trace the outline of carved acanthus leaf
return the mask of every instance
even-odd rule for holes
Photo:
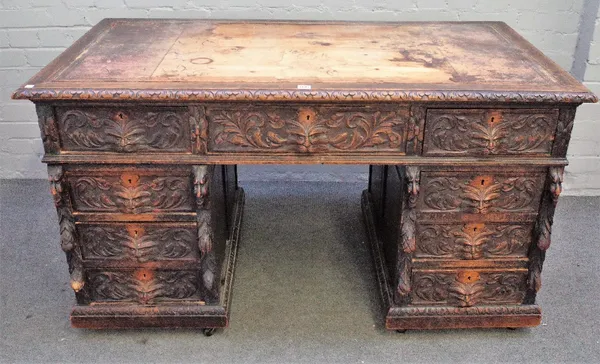
[[[150,111],[109,108],[91,108],[69,109],[61,109],[59,123],[64,146],[67,150],[90,151],[143,152],[164,151],[183,152],[189,149],[188,134],[183,112],[177,111]]]
[[[207,110],[208,116],[215,126],[214,139],[214,150],[220,151],[237,150],[241,147],[250,150],[273,151],[290,151],[304,153],[340,151],[384,150],[404,152],[407,119],[406,112],[358,110],[342,110],[338,108],[275,108],[264,110],[252,107],[244,109],[229,110],[216,108]]]

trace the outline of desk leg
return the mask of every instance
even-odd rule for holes
[[[136,302],[94,302],[94,296],[74,307],[71,314],[72,327],[98,329],[119,329],[153,327],[168,328],[201,328],[208,337],[217,328],[228,327],[230,304],[241,224],[244,200],[244,191],[237,186],[236,166],[212,166],[202,165],[192,167],[194,182],[194,194],[196,198],[196,212],[198,247],[201,257],[198,266],[198,287],[202,300],[169,299],[147,304]],[[159,271],[165,267],[158,263],[153,269]],[[84,263],[82,270],[87,269]]]
[[[420,191],[421,168],[412,166],[370,166],[369,189],[364,191],[362,197],[362,207],[369,243],[381,296],[386,313],[385,327],[390,330],[466,328],[481,328],[527,327],[539,325],[541,316],[540,308],[532,302],[521,304],[498,304],[462,306],[453,306],[449,303],[436,305],[425,305],[420,302],[412,302],[414,289],[415,272],[412,265],[416,262],[413,256],[419,244],[417,233],[419,222],[419,215],[416,209]],[[445,271],[452,278],[452,269],[459,273],[464,269],[452,268],[450,264]],[[537,272],[533,263],[532,272]],[[457,289],[463,287],[456,283]],[[461,291],[465,296],[471,294]],[[464,287],[472,287],[465,283]]]

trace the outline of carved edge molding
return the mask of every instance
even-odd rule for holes
[[[555,140],[552,151],[552,157],[565,157],[567,152],[568,144],[570,139],[571,133],[574,123],[576,111],[576,107],[561,107],[559,113],[557,127],[555,136]]]
[[[217,100],[236,101],[288,101],[292,100],[305,101],[456,101],[467,102],[471,101],[516,102],[580,103],[589,102],[597,102],[598,98],[594,94],[587,92],[518,92],[478,91],[403,91],[381,90],[332,90],[310,91],[288,90],[240,90],[222,89],[208,90],[140,89],[59,89],[40,88],[30,89],[20,88],[12,94],[12,99],[47,100],[70,100],[74,99],[89,100],[137,100],[160,101],[213,101]]]
[[[555,210],[560,195],[562,191],[562,187],[564,167],[549,167],[546,185],[546,189],[540,209],[538,218],[535,229],[535,239],[536,243],[531,245],[529,253],[529,270],[527,283],[528,287],[528,292],[525,299],[526,304],[534,304],[536,294],[540,289],[542,284],[541,275],[546,250],[550,247],[551,241],[551,232]]]
[[[53,165],[49,165],[48,170],[51,193],[53,196],[58,215],[62,250],[66,253],[71,280],[70,285],[73,290],[78,293],[83,289],[85,284],[84,280],[83,261],[81,249],[78,242],[77,233],[71,207],[70,206],[66,182],[63,180],[64,174],[63,166]]]
[[[212,214],[209,196],[210,190],[210,178],[213,176],[214,166],[204,165],[193,166],[194,184],[194,191],[196,198],[197,210],[196,208],[198,231],[198,247],[201,253],[200,268],[205,297],[202,298],[209,303],[213,303],[218,302],[218,290],[219,280],[216,273],[217,269],[217,259],[214,250],[214,242],[212,222]]]
[[[426,306],[422,307],[417,306],[405,307],[392,307],[388,315],[394,317],[406,317],[423,316],[427,317],[444,316],[458,316],[499,315],[539,315],[541,312],[539,307],[535,305],[490,305],[488,306],[454,307],[441,306],[441,307]]]
[[[189,106],[188,110],[189,110],[191,130],[191,137],[193,153],[196,154],[206,154],[208,150],[207,144],[208,138],[208,124],[206,119],[205,110],[204,106]]]
[[[401,245],[399,250],[398,263],[398,271],[397,304],[408,304],[411,289],[412,261],[412,255],[416,249],[416,207],[420,186],[420,168],[416,166],[408,166],[405,168],[406,188],[406,196],[403,202],[403,209],[400,224],[400,235]]]
[[[45,152],[51,154],[55,154],[60,152],[60,142],[58,129],[53,106],[42,104],[36,104],[36,111],[38,118],[38,122],[41,134],[41,137]]]

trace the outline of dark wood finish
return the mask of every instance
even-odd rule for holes
[[[184,327],[211,328],[227,326],[244,193],[237,185],[236,164],[300,163],[370,164],[369,185],[361,200],[388,330],[536,326],[542,314],[535,302],[561,184],[576,107],[583,102],[596,102],[596,96],[502,22],[376,23],[105,19],[13,94],[13,98],[34,100],[60,226],[61,247],[65,251],[77,302],[70,319],[76,328]]]

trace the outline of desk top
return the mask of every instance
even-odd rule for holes
[[[500,22],[433,22],[387,23],[232,21],[186,20],[105,19],[94,27],[71,47],[14,93],[13,97],[36,100],[42,99],[189,100],[430,101],[596,102],[595,95],[505,24]]]

